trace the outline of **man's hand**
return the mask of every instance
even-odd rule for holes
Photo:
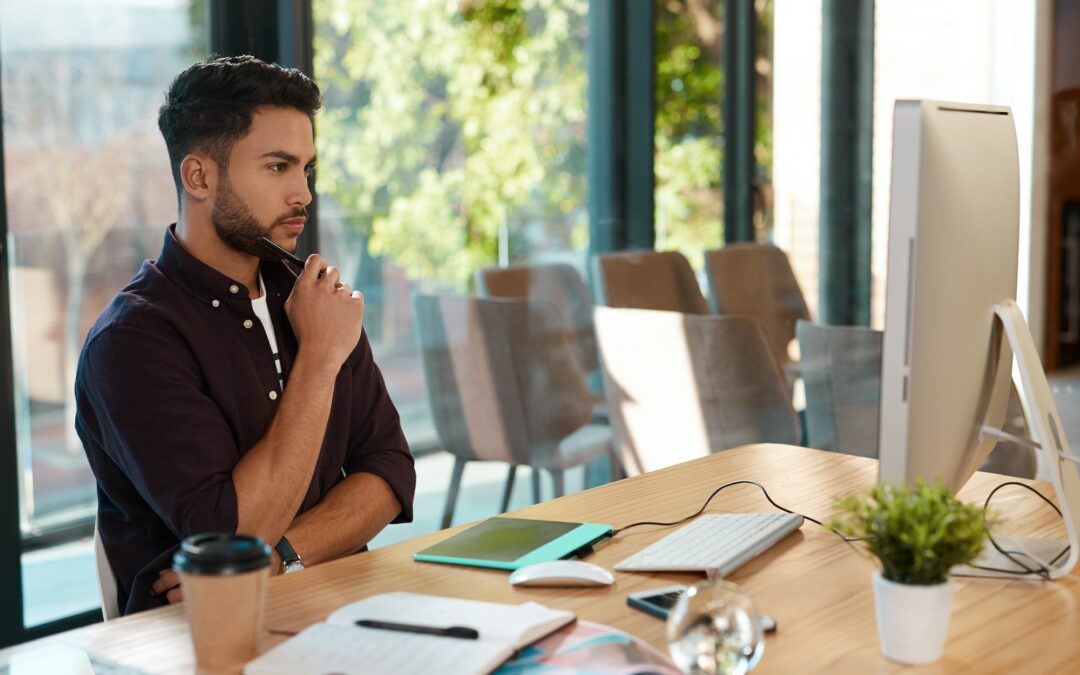
[[[158,579],[151,586],[151,596],[157,596],[165,594],[167,601],[171,604],[183,601],[179,574],[171,569],[160,570]],[[275,576],[279,574],[281,569],[281,560],[276,550],[271,549],[270,576]]]
[[[356,346],[361,336],[364,310],[364,299],[360,291],[351,291],[347,285],[340,282],[339,271],[336,267],[328,267],[320,256],[314,254],[308,257],[304,270],[297,279],[285,306],[285,310],[302,349],[311,353],[326,364],[339,368]]]
[[[180,585],[180,578],[178,573],[171,569],[166,569],[159,572],[159,578],[152,584],[151,591],[151,595],[158,596],[165,594],[167,601],[171,604],[183,601]]]

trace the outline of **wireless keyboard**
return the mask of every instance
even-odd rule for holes
[[[803,517],[795,514],[773,512],[769,513],[737,513],[704,515],[615,565],[616,571],[705,571],[725,578],[743,564],[755,557],[801,526]]]

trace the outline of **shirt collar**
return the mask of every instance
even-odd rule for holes
[[[190,294],[207,302],[237,298],[249,299],[248,289],[244,284],[221,273],[198,259],[187,251],[176,238],[175,231],[176,224],[172,223],[166,230],[162,248],[155,265],[163,274]],[[263,260],[260,264],[260,274],[262,278],[264,295],[271,292],[287,294],[291,289],[295,279],[282,262]]]

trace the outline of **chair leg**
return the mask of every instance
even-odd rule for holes
[[[541,477],[539,468],[535,467],[531,467],[532,477],[532,485],[533,503],[536,504],[540,503],[541,499]]]
[[[455,461],[453,469],[442,521],[441,529],[445,529],[450,526],[465,466],[467,460],[455,456]]]
[[[513,464],[510,464],[501,504],[500,513],[506,513],[509,509],[509,505],[514,484],[516,475],[517,465]]]
[[[612,482],[618,481],[625,476],[621,466],[620,456],[616,450],[613,447],[610,452],[610,460],[611,478]]]
[[[554,498],[558,498],[564,496],[564,473],[560,468],[551,470],[554,492]]]

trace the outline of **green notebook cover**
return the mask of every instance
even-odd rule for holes
[[[610,525],[495,517],[487,520],[421,551],[414,553],[414,559],[418,561],[465,565],[508,570],[514,570],[531,564],[587,555],[592,545],[611,535],[613,530]]]

